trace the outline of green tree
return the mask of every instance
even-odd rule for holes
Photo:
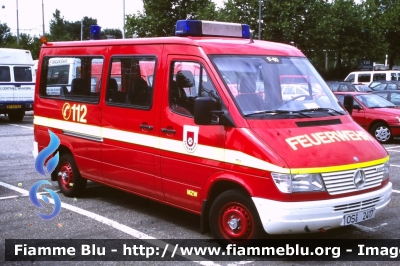
[[[90,18],[86,16],[82,19],[83,20],[73,22],[67,21],[65,22],[66,28],[69,34],[70,40],[81,40],[81,32],[82,34],[82,40],[86,40],[90,39],[90,26],[93,25],[97,25],[97,19]]]
[[[33,58],[33,59],[37,59],[39,54],[40,48],[40,43],[39,38],[38,38],[34,36],[33,37],[28,34],[21,33],[20,36],[19,45],[17,45],[17,37],[13,35],[12,34],[9,27],[4,23],[5,24],[0,24],[0,47],[3,48],[12,48],[25,49],[31,51]]]
[[[366,0],[364,5],[371,9],[371,15],[374,19],[375,24],[377,29],[381,34],[382,38],[379,39],[379,47],[384,50],[380,54],[380,58],[382,62],[386,54],[388,55],[389,65],[391,67],[395,64],[400,64],[400,48],[399,44],[400,36],[400,27],[399,29],[400,21],[400,1],[396,0]]]
[[[258,29],[259,7],[259,0],[229,0],[225,2],[223,7],[219,9],[217,17],[219,21],[223,21],[227,22],[247,24],[251,27],[249,28],[254,31],[254,38],[258,38]],[[266,6],[262,5],[262,14],[265,14],[265,7]],[[263,29],[260,34],[263,36]]]
[[[126,35],[130,37],[134,36],[143,37],[155,37],[170,36],[174,35],[175,25],[177,20],[183,20],[187,18],[188,14],[194,14],[198,19],[211,20],[216,19],[217,15],[214,3],[210,0],[197,0],[193,1],[189,0],[176,0],[172,1],[156,0],[143,0],[144,10],[143,12],[137,12],[137,14],[127,15],[125,29],[126,27]]]
[[[53,12],[53,18],[50,22],[49,26],[50,30],[49,41],[63,41],[70,40],[70,36],[68,33],[66,25],[66,21],[65,21],[63,16],[62,18],[60,12],[57,8],[54,14]]]
[[[10,43],[11,42],[13,37],[10,31],[11,31],[9,27],[8,27],[6,23],[2,24],[0,24],[0,47],[6,47],[8,43]]]
[[[107,38],[116,39],[122,39],[122,31],[118,29],[109,29],[107,28],[103,30],[102,31],[101,33],[102,39],[109,39]]]

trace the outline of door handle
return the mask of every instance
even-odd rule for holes
[[[171,134],[176,134],[176,130],[173,129],[163,128],[160,130],[164,133]]]
[[[141,124],[140,127],[142,129],[149,130],[153,130],[153,126],[152,126],[145,124]]]

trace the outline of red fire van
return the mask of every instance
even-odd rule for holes
[[[392,185],[389,179],[389,154],[368,132],[354,122],[301,51],[291,45],[251,39],[248,25],[204,21],[186,20],[177,22],[176,37],[44,43],[41,49],[35,95],[34,134],[34,155],[49,144],[49,129],[62,141],[59,147],[59,163],[51,178],[58,183],[63,194],[70,197],[83,192],[87,179],[146,197],[201,215],[202,232],[210,228],[216,238],[238,243],[257,238],[262,231],[272,234],[319,232],[372,219],[386,207],[391,200]],[[56,95],[47,93],[49,62],[53,58],[73,59],[80,62],[80,72],[71,83],[71,91]],[[90,82],[92,61],[102,60],[100,89],[92,92]],[[304,87],[304,94],[284,101],[281,87],[289,83]],[[110,69],[117,63],[121,69],[120,89]],[[287,80],[288,75],[302,78]]]

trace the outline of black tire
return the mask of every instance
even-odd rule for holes
[[[68,153],[62,155],[60,159],[56,169],[57,179],[59,187],[63,194],[67,197],[73,197],[78,195],[86,188],[87,180],[81,177],[78,169],[74,159],[72,155]]]
[[[260,238],[264,233],[258,213],[251,199],[243,193],[235,190],[229,190],[219,195],[214,201],[210,210],[209,222],[211,231],[216,239],[223,245],[232,244],[245,245],[249,245],[253,243],[255,239]]]
[[[379,123],[375,125],[372,128],[370,133],[381,143],[383,144],[385,143],[389,143],[393,138],[393,136],[390,129],[387,124],[383,123]]]
[[[8,113],[8,118],[10,122],[20,122],[22,121],[25,114],[25,111],[21,110],[15,110],[17,111],[12,111]]]

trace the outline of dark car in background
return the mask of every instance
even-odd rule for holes
[[[369,84],[369,86],[373,91],[390,90],[400,90],[400,81],[395,81],[393,80],[389,81],[385,81],[379,80],[381,81],[374,81]]]
[[[352,95],[354,100],[352,115],[352,117],[356,122],[373,136],[381,143],[388,143],[395,137],[400,137],[400,109],[395,106],[394,104],[383,98],[373,93],[349,92],[335,92],[334,94],[343,105],[344,103],[344,95]]]
[[[329,88],[334,92],[371,92],[374,91],[367,86],[361,83],[357,84],[348,82],[338,81],[328,81],[326,82]]]
[[[391,102],[397,106],[400,106],[400,90],[383,90],[379,91],[375,91],[371,93],[378,95]]]

